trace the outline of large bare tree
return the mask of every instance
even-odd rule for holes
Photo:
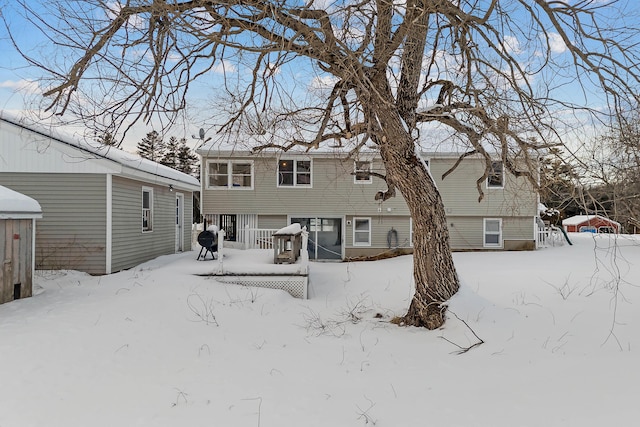
[[[537,151],[562,142],[558,127],[562,117],[578,108],[615,114],[618,108],[634,100],[638,83],[637,26],[625,26],[624,19],[633,15],[620,9],[623,2],[594,0],[559,1],[539,0],[316,0],[300,1],[278,0],[54,0],[36,8],[25,0],[17,2],[25,11],[24,16],[59,49],[49,60],[29,53],[16,41],[30,61],[48,72],[46,96],[49,111],[126,127],[137,120],[163,120],[166,125],[187,106],[193,86],[212,76],[211,69],[225,69],[226,119],[219,131],[228,133],[243,127],[263,136],[267,147],[315,149],[329,142],[353,153],[366,146],[378,149],[384,164],[387,189],[376,196],[383,201],[400,191],[414,220],[414,267],[415,293],[403,322],[433,329],[444,323],[445,302],[458,291],[459,283],[450,252],[449,237],[441,196],[418,154],[417,142],[446,132],[466,147],[461,157],[482,156],[486,161],[486,172],[476,180],[480,198],[493,159],[501,159],[508,173],[529,178],[535,186]],[[288,68],[330,84],[325,92],[306,91],[310,82],[284,75]],[[277,129],[295,129],[287,140],[267,137],[278,134]],[[599,105],[589,104],[588,91],[597,89]]]

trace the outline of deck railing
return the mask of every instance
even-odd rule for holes
[[[218,230],[217,267],[211,274],[219,282],[236,284],[240,285],[284,290],[294,297],[304,299],[308,298],[308,268],[309,260],[306,248],[308,240],[308,233],[304,229],[302,233],[302,243],[305,249],[300,251],[300,256],[294,265],[295,271],[284,268],[282,272],[273,270],[270,265],[265,265],[262,273],[259,264],[253,265],[249,271],[225,268],[224,262],[225,234],[224,230]],[[278,230],[255,229],[245,229],[248,240],[247,244],[254,244],[252,248],[269,249],[259,245],[266,245],[266,241],[272,242],[272,234]]]
[[[564,239],[561,231],[558,227],[554,226],[543,227],[537,227],[536,242],[536,248],[562,246],[564,243]]]
[[[239,230],[238,240],[244,243],[244,249],[273,249],[273,241],[272,234],[279,230],[277,229],[244,228],[246,229]]]

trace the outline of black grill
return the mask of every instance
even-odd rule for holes
[[[218,246],[217,243],[217,237],[216,233],[206,230],[198,234],[197,240],[201,247],[202,247],[199,254],[198,261],[201,257],[204,261],[206,258],[207,253],[211,253],[212,259],[216,259],[214,253],[217,253]],[[204,250],[204,255],[202,254]]]

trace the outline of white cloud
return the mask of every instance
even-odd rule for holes
[[[519,41],[516,37],[507,35],[505,35],[503,41],[507,53],[517,55],[522,53],[522,49]]]
[[[332,89],[338,79],[335,76],[329,75],[327,76],[322,76],[314,77],[310,83],[310,89]]]
[[[23,80],[10,80],[0,81],[0,88],[10,89],[18,92],[27,93],[40,93],[40,87],[36,81],[21,79]]]
[[[224,60],[222,61],[218,61],[212,66],[211,70],[213,73],[220,74],[228,73],[236,71],[237,67],[228,61]]]
[[[549,45],[551,53],[560,54],[566,52],[567,48],[560,34],[553,32],[549,32],[547,35]]]
[[[119,13],[125,7],[122,3],[118,1],[111,1],[106,3],[106,9],[105,13],[108,18],[112,20],[118,17]],[[136,14],[129,17],[126,24],[128,28],[145,29],[147,20],[140,15]]]

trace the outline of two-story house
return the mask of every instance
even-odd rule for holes
[[[220,151],[205,146],[196,151],[201,157],[201,209],[206,221],[224,229],[229,240],[244,241],[246,229],[276,229],[297,222],[309,230],[309,254],[311,259],[325,260],[377,255],[391,249],[412,251],[412,221],[406,203],[400,194],[382,203],[375,200],[376,192],[387,189],[384,181],[367,173],[371,171],[384,174],[382,159],[374,153],[360,154],[357,159],[349,158],[343,153],[325,152],[304,153]],[[524,178],[517,178],[505,172],[500,161],[494,163],[494,172],[483,184],[484,198],[480,201],[475,181],[484,174],[484,159],[468,157],[443,180],[441,176],[455,164],[459,154],[423,153],[423,157],[443,197],[453,250],[508,250],[535,249],[538,197],[532,185]]]

